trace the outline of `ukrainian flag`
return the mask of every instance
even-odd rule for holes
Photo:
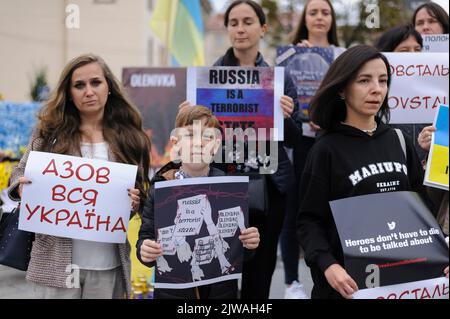
[[[200,0],[158,0],[156,4],[152,15],[150,24],[151,28],[155,34],[167,47],[171,57],[172,66],[205,66],[204,39],[204,29],[201,12]]]

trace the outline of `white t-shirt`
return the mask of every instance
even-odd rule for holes
[[[73,246],[72,255],[72,263],[79,266],[80,269],[89,270],[108,270],[113,269],[121,265],[117,244],[97,242],[74,239],[72,241]],[[97,159],[104,160],[108,160],[108,145],[105,141],[101,143],[96,143],[92,144],[86,143],[81,143],[81,152],[83,158]]]

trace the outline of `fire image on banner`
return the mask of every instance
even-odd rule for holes
[[[428,186],[440,188],[449,191],[449,105],[441,105],[436,113],[436,117],[433,125],[436,127],[436,132],[433,134],[429,156],[427,163],[427,167],[425,175],[425,180],[424,184]]]

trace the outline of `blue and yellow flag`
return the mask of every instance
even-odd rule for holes
[[[200,0],[158,0],[155,6],[150,22],[150,26],[155,34],[167,47],[171,57],[172,66],[205,66],[204,39],[204,29],[201,12]]]
[[[425,185],[442,189],[449,190],[449,105],[441,105],[438,110],[434,125],[436,128],[432,141],[425,177]]]

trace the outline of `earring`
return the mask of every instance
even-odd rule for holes
[[[109,90],[108,95],[111,95],[111,92]]]
[[[343,96],[340,96],[341,101],[342,100],[345,100],[345,96],[341,95]]]

